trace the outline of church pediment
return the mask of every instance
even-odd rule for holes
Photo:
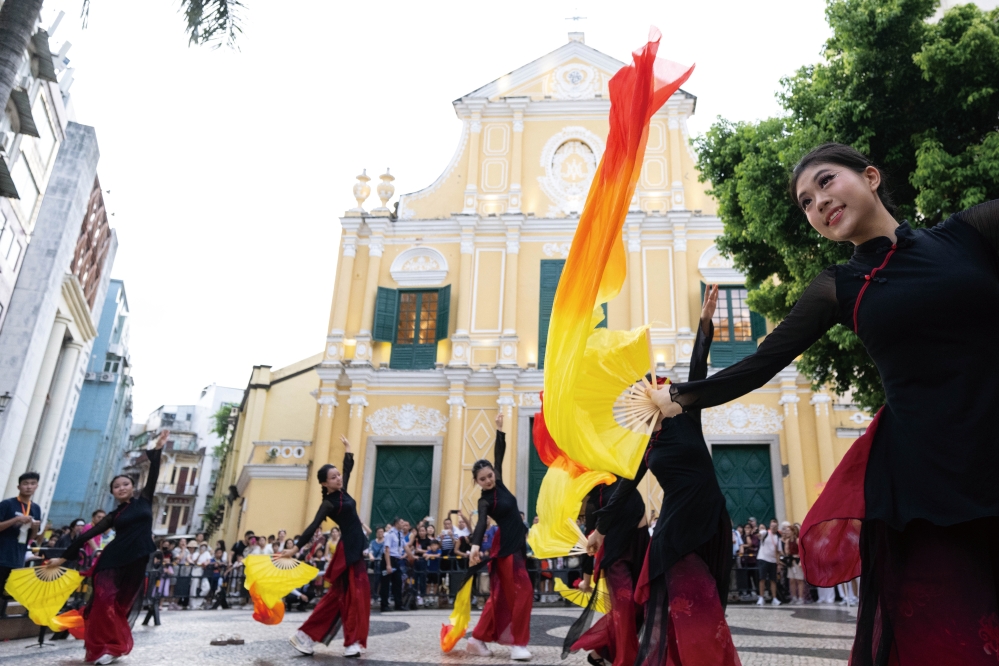
[[[532,99],[573,100],[594,98],[598,96],[607,97],[607,81],[626,64],[578,41],[571,41],[561,47],[471,92],[456,101],[477,99],[494,100],[505,97],[528,97]]]

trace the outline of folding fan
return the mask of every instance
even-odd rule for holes
[[[440,643],[442,651],[446,653],[450,652],[461,638],[465,635],[470,618],[471,606],[471,595],[475,576],[467,576],[456,596],[452,612],[449,618],[449,624],[442,625],[440,636]]]
[[[47,626],[63,607],[71,594],[79,587],[82,577],[76,570],[65,568],[35,567],[17,569],[11,572],[5,587],[7,593],[28,610],[30,619],[37,625]]]
[[[288,558],[273,559],[267,555],[251,555],[244,559],[245,580],[244,585],[247,590],[253,589],[267,607],[273,607],[293,590],[306,584],[315,578],[319,573],[318,569],[301,561]]]
[[[554,589],[567,600],[576,605],[585,608],[589,606],[593,594],[598,595],[594,606],[594,610],[601,613],[606,614],[610,612],[610,597],[604,577],[599,578],[597,584],[595,592],[584,592],[575,588],[571,588],[565,585],[559,577],[554,578]]]

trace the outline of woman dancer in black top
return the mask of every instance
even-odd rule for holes
[[[644,609],[634,602],[634,592],[649,543],[649,534],[645,512],[645,503],[635,484],[631,484],[631,491],[624,491],[618,501],[615,522],[604,527],[607,531],[600,551],[586,557],[593,563],[588,566],[592,582],[585,581],[579,589],[586,591],[595,587],[601,578],[606,580],[612,610],[591,626],[598,595],[594,593],[588,606],[569,630],[563,645],[563,659],[570,651],[589,650],[587,661],[593,666],[601,666],[605,660],[612,662],[614,666],[633,666],[638,652],[637,633],[643,622]],[[621,478],[610,485],[599,484],[588,494],[585,506],[586,534],[591,535],[596,530],[598,515],[610,502],[623,482]]]
[[[999,542],[999,486],[994,479],[999,462],[995,419],[999,406],[999,199],[959,212],[933,228],[916,230],[894,219],[879,170],[864,156],[846,145],[824,144],[805,156],[792,175],[789,191],[813,228],[824,237],[856,245],[850,262],[829,267],[815,278],[783,322],[768,336],[753,355],[707,379],[678,385],[652,395],[666,417],[730,401],[764,384],[837,323],[854,330],[877,365],[886,394],[886,405],[839,465],[803,524],[800,543],[802,563],[810,583],[826,586],[861,575],[861,599],[852,662],[856,666],[875,664],[994,664],[999,650]]]
[[[478,506],[478,522],[470,538],[471,548],[468,561],[473,568],[480,560],[480,546],[490,517],[497,523],[498,531],[493,540],[489,563],[490,595],[466,648],[468,653],[478,656],[492,656],[486,642],[495,641],[505,645],[512,645],[511,658],[515,660],[527,660],[532,657],[527,648],[530,635],[530,617],[533,600],[533,587],[526,569],[526,541],[527,529],[521,519],[516,499],[502,482],[502,467],[506,446],[502,410],[495,419],[497,429],[493,464],[486,460],[475,461],[472,470],[473,477],[482,490]]]
[[[608,505],[598,512],[597,530],[590,538],[589,548],[593,549],[613,530],[628,510],[627,503],[648,469],[652,471],[663,491],[662,512],[656,523],[635,594],[635,601],[646,606],[636,664],[654,666],[667,663],[688,666],[733,666],[740,663],[724,616],[728,593],[731,564],[731,524],[715,473],[713,463],[702,433],[700,410],[694,410],[678,418],[663,422],[661,428],[654,433],[645,456],[632,480],[623,479]],[[712,319],[717,303],[717,285],[707,287],[690,364],[690,380],[706,378],[708,354],[713,333]]]
[[[355,501],[346,490],[354,462],[347,437],[340,436],[345,449],[342,474],[334,465],[324,464],[316,474],[322,487],[323,501],[313,521],[299,538],[296,545],[277,556],[290,558],[308,544],[325,519],[332,519],[340,527],[341,537],[324,575],[330,586],[307,620],[290,640],[293,646],[302,654],[313,654],[315,642],[331,643],[342,623],[344,631],[345,657],[359,657],[368,637],[370,613],[370,585],[363,555],[367,542]]]
[[[56,568],[68,561],[76,560],[82,547],[90,540],[111,528],[115,528],[115,537],[101,552],[97,561],[88,574],[93,576],[93,593],[83,612],[86,660],[98,664],[108,664],[131,651],[133,644],[131,628],[142,606],[142,592],[149,555],[156,551],[152,538],[153,515],[152,502],[159,473],[162,449],[170,433],[166,429],[159,434],[152,449],[145,452],[150,463],[147,481],[140,495],[134,495],[134,479],[125,475],[115,476],[109,487],[119,505],[94,526],[76,537],[64,552],[63,557],[51,559],[47,566]]]

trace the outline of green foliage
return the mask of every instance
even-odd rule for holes
[[[748,277],[751,307],[774,321],[784,317],[813,278],[827,266],[848,260],[853,248],[829,242],[815,233],[787,194],[788,177],[794,164],[810,149],[826,140],[847,143],[868,154],[886,173],[900,216],[916,226],[935,223],[966,207],[999,197],[999,135],[996,116],[999,98],[999,9],[987,13],[970,4],[950,9],[937,24],[928,21],[936,9],[937,0],[829,0],[826,13],[833,35],[826,44],[822,63],[803,67],[784,80],[778,96],[786,115],[753,123],[734,123],[720,118],[696,143],[702,180],[710,181],[725,229],[717,244]],[[828,384],[840,393],[852,388],[855,401],[871,410],[883,404],[884,396],[878,372],[855,334],[839,325],[803,354],[798,367],[818,384]]]
[[[242,32],[240,13],[244,6],[242,0],[181,0],[180,4],[187,23],[186,30],[191,45],[207,45],[217,48],[223,44],[234,49],[237,37]],[[83,0],[81,11],[82,24],[85,29],[88,25],[91,0]]]
[[[212,417],[214,424],[212,432],[217,435],[220,439],[225,440],[228,432],[230,415],[233,408],[239,405],[236,403],[227,403],[222,404]]]

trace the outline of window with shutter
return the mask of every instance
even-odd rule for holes
[[[540,276],[539,313],[539,329],[537,363],[538,369],[543,369],[545,360],[547,340],[552,308],[560,277],[565,265],[565,260],[542,260]],[[602,306],[604,318],[596,327],[600,328],[607,328],[607,317],[608,307],[605,302]]]
[[[399,294],[398,290],[378,286],[375,310],[375,315],[372,330],[372,336],[374,340],[385,342],[394,342],[397,321]]]
[[[441,290],[416,291],[400,289],[397,293],[396,317],[394,329],[394,336],[389,365],[391,369],[433,369],[436,363],[437,341],[441,338],[438,329],[443,318],[444,324],[443,334],[446,338],[446,315],[441,316],[441,304],[446,310],[449,305],[449,287]]]
[[[749,309],[747,298],[748,290],[742,286],[719,287],[718,304],[713,318],[714,334],[710,354],[710,362],[713,367],[728,367],[756,351],[758,339],[766,335],[766,323],[765,318]],[[705,286],[702,282],[701,291],[703,297]]]

